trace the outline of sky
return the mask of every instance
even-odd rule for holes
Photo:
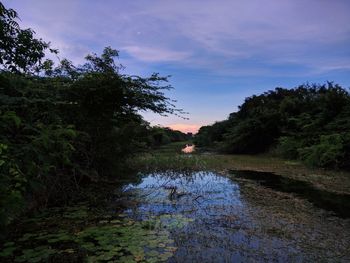
[[[165,94],[176,101],[176,106],[188,112],[187,120],[174,116],[162,117],[149,113],[141,113],[153,125],[167,126],[187,132],[196,132],[200,126],[211,124],[216,121],[226,119],[229,113],[234,112],[246,97],[279,87],[292,88],[304,83],[323,83],[331,80],[346,88],[350,88],[350,0],[344,0],[170,0],[106,0],[102,1],[90,0],[4,0],[5,6],[15,9],[19,14],[22,27],[31,27],[38,35],[60,51],[60,57],[69,59],[77,64],[82,63],[88,53],[101,53],[104,47],[110,46],[120,51],[119,63],[125,66],[124,73],[143,76],[147,76],[156,71],[164,76],[171,75],[169,83],[175,88]]]

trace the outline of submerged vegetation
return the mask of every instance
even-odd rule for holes
[[[162,262],[171,257],[176,249],[174,242],[169,236],[172,228],[182,227],[189,221],[179,216],[168,216],[154,217],[138,222],[121,213],[115,214],[105,212],[101,215],[99,210],[89,208],[86,203],[66,208],[51,208],[42,213],[23,222],[28,232],[18,234],[14,241],[5,243],[0,254],[1,261],[18,262],[40,262],[44,261],[57,262],[80,262],[84,259],[88,262],[103,262],[113,260],[117,262]],[[59,221],[59,228],[55,227]]]
[[[61,59],[58,65],[44,55],[48,53],[59,54],[49,43],[37,38],[33,29],[21,29],[16,11],[6,8],[0,1],[0,262],[192,262],[278,261],[310,261],[321,262],[329,259],[339,262],[347,262],[350,258],[348,247],[350,240],[349,223],[350,177],[348,172],[322,169],[327,168],[350,169],[350,93],[343,88],[330,82],[324,85],[303,85],[294,89],[279,88],[247,99],[228,119],[200,129],[196,137],[166,128],[151,125],[143,119],[141,113],[147,111],[162,115],[173,114],[183,118],[185,112],[177,107],[165,94],[171,87],[167,78],[156,73],[146,77],[123,74],[123,66],[116,64],[119,52],[108,46],[99,54],[87,54],[84,65],[75,65],[67,59]]]
[[[93,206],[89,203],[78,203],[73,206],[63,207],[54,207],[21,220],[21,224],[0,249],[1,262],[177,262],[185,260],[196,261],[200,259],[204,261],[236,261],[270,261],[278,259],[300,261],[306,260],[321,261],[332,259],[338,262],[346,262],[350,257],[347,245],[350,239],[349,220],[334,217],[331,213],[316,209],[312,204],[297,197],[287,191],[277,192],[259,186],[234,172],[225,177],[209,171],[187,172],[166,171],[139,174],[139,181],[120,188],[115,188],[114,197],[109,201],[107,206]],[[333,242],[339,238],[342,242]]]

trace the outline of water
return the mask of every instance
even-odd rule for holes
[[[271,189],[266,189],[256,184],[249,184],[242,182],[239,178],[233,179],[211,172],[182,173],[168,172],[144,174],[140,183],[136,184],[130,184],[124,187],[124,199],[133,200],[136,205],[126,210],[127,215],[135,220],[146,220],[150,218],[166,218],[170,232],[177,248],[176,253],[167,261],[172,262],[284,262],[327,261],[347,262],[350,258],[350,253],[348,249],[350,242],[350,226],[349,221],[334,217],[327,217],[323,210],[317,209],[306,200],[295,199],[293,196],[280,194]],[[174,224],[180,226],[172,228]]]
[[[51,208],[21,222],[19,230],[14,231],[11,239],[0,245],[0,262],[201,262],[350,262],[350,218],[339,218],[331,208],[338,205],[330,205],[326,194],[322,193],[305,183],[266,173],[236,171],[231,174],[221,175],[211,171],[195,172],[169,172],[139,174],[135,181],[116,189],[115,196],[106,206],[96,207],[96,204],[79,203],[74,206]],[[344,203],[347,198],[333,204],[343,204],[344,210],[349,203]]]
[[[338,216],[345,218],[350,218],[350,195],[346,194],[340,194],[326,191],[314,188],[310,183],[289,178],[284,177],[276,174],[267,172],[245,171],[233,171],[232,173],[234,177],[244,178],[256,181],[261,185],[267,187],[280,191],[289,193],[293,193],[304,198],[308,200],[318,207],[335,213]]]
[[[186,144],[186,145],[181,151],[184,153],[191,153],[195,151],[195,145],[191,144],[191,145]]]

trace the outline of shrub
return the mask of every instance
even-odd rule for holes
[[[316,166],[325,167],[323,168],[332,167],[337,167],[337,168],[341,167],[344,161],[345,154],[344,143],[344,138],[339,134],[334,134],[330,135],[324,135],[320,137],[319,143],[308,147],[300,148],[298,152],[299,152],[299,158],[309,165]]]
[[[276,149],[276,153],[284,157],[285,158],[293,159],[297,159],[299,157],[299,153],[298,150],[302,147],[303,143],[304,142],[299,139],[294,137],[290,137],[284,136],[279,138],[277,147]]]
[[[23,197],[27,183],[27,181],[23,173],[19,169],[17,165],[8,155],[8,145],[0,143],[0,229],[0,233],[3,233],[4,229],[17,215],[21,213],[24,205],[24,199]],[[0,240],[2,237],[0,234]]]

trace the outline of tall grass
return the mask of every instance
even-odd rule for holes
[[[127,167],[132,167],[135,171],[148,172],[181,171],[214,171],[222,173],[227,173],[231,170],[249,170],[270,172],[274,172],[286,177],[309,182],[319,188],[337,192],[350,193],[350,174],[347,172],[334,171],[321,169],[309,168],[299,162],[292,162],[287,160],[266,155],[226,155],[211,153],[200,153],[200,151],[190,154],[181,153],[181,149],[185,146],[186,142],[171,144],[159,148],[151,152],[138,155],[128,161]]]
[[[168,154],[156,153],[154,154],[144,154],[136,157],[130,160],[130,165],[138,170],[147,172],[154,171],[165,171],[169,170],[180,171],[189,170],[198,171],[207,169],[206,163],[201,156],[197,155],[175,154]]]

